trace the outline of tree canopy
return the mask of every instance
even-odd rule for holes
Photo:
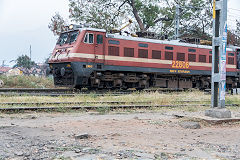
[[[35,65],[35,62],[33,61],[31,61],[30,57],[29,57],[26,55],[22,55],[18,57],[16,61],[16,65],[15,63],[14,67],[21,67],[30,69],[31,68]]]
[[[155,32],[163,35],[168,34],[169,37],[173,37],[175,29],[176,6],[178,5],[180,8],[180,13],[179,17],[180,21],[180,37],[194,37],[204,39],[211,39],[212,28],[212,0],[69,0],[69,19],[70,23],[83,24],[88,24],[89,27],[98,28],[109,30],[116,28],[120,28],[124,23],[129,21],[129,19],[133,19],[133,24],[129,28],[130,32],[140,31],[144,32],[145,31]],[[57,12],[52,18],[49,27],[55,35],[59,33],[64,30],[64,25],[67,25],[67,23]]]

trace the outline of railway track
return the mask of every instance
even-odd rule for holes
[[[50,93],[59,92],[63,92],[63,93],[68,92],[72,92],[76,91],[74,92],[78,91],[74,89],[56,88],[0,88],[0,92],[2,93],[3,92],[11,92],[24,93],[28,93],[35,92],[33,93],[41,92]]]
[[[117,96],[134,93],[153,92],[167,93],[176,92],[180,92],[185,91],[187,90],[179,89],[168,89],[164,88],[150,89],[146,89],[139,91],[133,89],[127,90],[99,90],[95,91],[89,90],[82,91],[75,89],[71,89],[51,88],[39,89],[31,88],[0,88],[0,96],[4,96],[8,97],[15,96],[49,96],[53,97],[64,96],[68,97],[79,96],[86,96],[92,94],[95,96],[106,96],[110,95],[113,96]]]
[[[4,108],[2,107],[0,108],[0,112],[17,111],[42,111],[47,110],[45,111],[66,110],[89,110],[104,109],[108,110],[121,109],[139,109],[158,108],[168,108],[187,107],[191,107],[195,106],[200,107],[209,107],[212,105],[208,104],[187,104],[169,105],[159,105],[137,104],[134,104],[130,105],[120,105],[102,106],[75,106],[57,107],[48,107],[44,106],[34,107],[8,107]],[[240,105],[240,104],[229,104],[225,106],[239,107]]]
[[[102,92],[102,94],[98,93],[72,93],[74,94],[68,93],[0,93],[0,96],[10,97],[15,96],[40,96],[57,97],[61,96],[63,97],[67,97],[84,96],[88,96],[92,94],[92,95],[97,96],[118,96],[127,94],[131,94],[129,93],[107,93],[103,94]]]
[[[110,105],[117,104],[141,104],[152,103],[150,102],[131,102],[115,101],[106,101],[102,102],[94,101],[92,102],[12,102],[0,103],[0,106],[4,106],[8,105],[13,106],[27,106],[31,105],[35,106],[48,105],[76,105],[93,104],[106,104]]]

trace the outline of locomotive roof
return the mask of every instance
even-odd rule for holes
[[[105,32],[107,31],[103,29],[91,28],[80,28],[80,31],[86,30],[100,32]]]
[[[107,34],[108,39],[109,38],[113,38],[127,40],[143,42],[155,43],[162,44],[172,45],[181,46],[197,48],[212,49],[212,46],[203,45],[199,45],[195,44],[185,43],[179,42],[179,40],[163,40],[153,39],[143,38],[137,37],[125,36],[114,34]],[[227,48],[227,51],[234,51],[233,49],[229,48]]]
[[[155,43],[162,44],[170,45],[181,46],[197,48],[212,49],[212,46],[202,45],[193,44],[187,43],[179,42],[179,40],[164,40],[152,39],[137,37],[126,36],[115,34],[107,34],[106,36],[109,38],[113,38],[127,40],[143,42]],[[93,31],[101,32],[105,32],[107,31],[103,29],[91,28],[80,28],[80,31],[86,30]],[[227,48],[227,51],[234,51],[234,48]]]

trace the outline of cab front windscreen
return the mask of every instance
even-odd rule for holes
[[[75,42],[76,41],[79,34],[79,31],[73,31],[71,32],[66,32],[61,34],[58,41],[57,40],[57,45],[70,44]]]

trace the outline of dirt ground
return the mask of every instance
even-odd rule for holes
[[[121,113],[110,113],[103,115],[94,112],[82,113],[75,112],[63,113],[32,113],[10,114],[0,114],[0,159],[12,159],[16,160],[27,159],[53,159],[92,160],[128,159],[137,159],[141,160],[158,159],[240,159],[240,123],[217,125],[209,125],[200,122],[201,129],[186,129],[179,125],[182,121],[186,121],[186,119],[174,116],[175,111],[163,112],[154,112],[148,111],[140,113],[127,112]],[[185,112],[183,114],[193,114]],[[202,113],[193,113],[196,114],[204,114]]]

